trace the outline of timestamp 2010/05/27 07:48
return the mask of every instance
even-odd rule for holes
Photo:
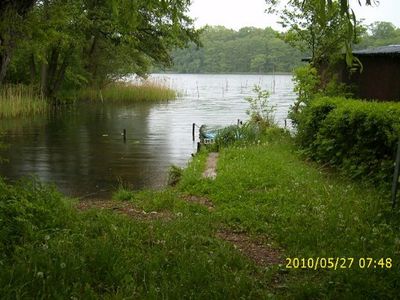
[[[334,270],[355,268],[366,269],[391,269],[393,266],[393,262],[392,258],[379,258],[377,259],[369,257],[354,258],[352,257],[321,257],[299,258],[295,257],[293,258],[286,258],[286,268],[289,269],[332,269]]]

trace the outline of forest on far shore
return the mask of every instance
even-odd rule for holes
[[[203,46],[199,48],[192,43],[188,48],[174,50],[172,54],[174,65],[170,68],[165,70],[169,72],[186,73],[261,73],[282,72],[292,72],[293,69],[301,64],[301,59],[310,55],[305,51],[303,52],[298,49],[292,47],[284,41],[287,37],[283,34],[269,27],[263,29],[251,27],[244,27],[237,31],[220,26],[206,26],[200,37]],[[400,44],[400,28],[396,28],[392,23],[386,22],[376,22],[370,25],[359,27],[359,33],[358,42],[353,49],[360,49],[385,45]]]

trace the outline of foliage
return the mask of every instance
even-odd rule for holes
[[[340,47],[344,47],[347,66],[351,68],[362,66],[358,58],[353,55],[352,48],[355,41],[357,41],[357,36],[359,33],[359,24],[357,21],[355,13],[351,8],[348,0],[290,0],[287,4],[293,8],[298,9],[303,12],[304,15],[288,10],[286,6],[281,16],[283,20],[291,22],[294,17],[300,20],[309,18],[308,24],[314,24],[323,28],[328,28],[337,22],[333,19],[340,18],[340,26],[341,30],[337,32],[340,38],[337,41]],[[265,0],[268,6],[267,11],[270,13],[277,13],[280,1],[281,0]],[[320,38],[324,39],[324,36],[318,36],[319,30],[315,31],[309,27],[310,31],[305,34],[311,34],[311,40],[317,41]],[[374,5],[380,2],[376,0],[365,0],[365,5]],[[299,33],[302,29],[295,22],[293,28],[295,32]],[[338,45],[332,44],[332,48],[337,48]],[[360,6],[362,1],[357,1]],[[324,32],[329,36],[330,32]],[[311,19],[309,14],[311,11]],[[303,25],[307,23],[303,21]]]
[[[47,98],[58,99],[64,94],[86,86],[102,87],[129,74],[136,74],[145,77],[151,64],[171,65],[169,52],[174,48],[184,47],[188,42],[198,43],[198,31],[193,28],[193,20],[186,15],[190,0],[154,1],[126,1],[114,0],[98,1],[86,0],[50,1],[33,1],[34,4],[20,23],[21,38],[13,44],[12,55],[7,55],[9,63],[5,80],[12,83],[21,82],[40,86],[42,92]],[[8,28],[12,19],[10,18],[0,23],[0,39],[3,26]]]
[[[218,130],[215,140],[214,150],[217,150],[221,147],[225,147],[233,144],[242,145],[250,143],[258,142],[261,136],[267,128],[275,127],[276,125],[274,119],[275,106],[272,106],[269,101],[269,92],[265,90],[262,90],[260,86],[255,85],[253,91],[256,95],[253,97],[249,96],[244,99],[251,105],[247,111],[250,118],[248,121],[243,124],[233,125]]]
[[[13,252],[26,245],[33,244],[38,246],[47,240],[46,236],[54,234],[67,228],[67,220],[73,217],[69,208],[70,206],[64,200],[63,196],[51,188],[45,186],[36,180],[22,180],[13,186],[7,184],[0,178],[0,251],[4,257],[0,257],[0,261],[7,256],[11,257]]]
[[[312,64],[317,67],[320,66],[323,62],[328,61],[336,54],[341,52],[345,47],[348,37],[347,19],[342,13],[339,4],[335,1],[328,5],[323,1],[319,0],[292,0],[285,6],[280,15],[281,20],[280,23],[284,28],[288,28],[288,30],[283,36],[284,40],[293,46],[298,48],[303,51],[310,51]]]
[[[381,184],[390,184],[393,173],[393,163],[398,140],[400,123],[398,117],[400,110],[400,105],[396,103],[388,103],[366,102],[359,100],[350,100],[342,98],[322,98],[315,100],[304,109],[298,120],[298,128],[297,139],[299,144],[307,156],[320,162],[340,169],[354,178],[359,178]]]
[[[299,67],[295,69],[293,78],[294,84],[294,91],[297,95],[297,98],[293,105],[290,107],[288,115],[293,122],[294,126],[297,126],[299,117],[304,109],[317,97],[325,96],[334,97],[344,97],[348,98],[352,97],[351,86],[346,85],[345,83],[338,82],[337,76],[331,74],[328,82],[322,83],[319,75],[317,69],[310,65],[304,65],[306,66]]]
[[[130,200],[129,201],[133,200],[135,195],[134,192],[125,187],[121,184],[120,185],[117,190],[113,193],[112,198],[113,200],[126,201]]]
[[[245,97],[245,99],[250,105],[249,109],[246,111],[250,118],[250,122],[258,125],[261,127],[269,127],[275,125],[274,117],[274,113],[276,109],[275,106],[271,105],[269,99],[270,94],[267,90],[262,90],[259,85],[254,85],[253,92],[257,95],[254,97]]]
[[[291,72],[294,67],[300,64],[302,53],[286,44],[278,37],[278,32],[271,28],[259,29],[260,28],[246,27],[242,28],[237,31],[220,26],[206,26],[199,37],[203,47],[199,49],[194,43],[185,49],[177,49],[172,52],[173,62],[173,67],[166,70],[181,73],[261,73],[284,72]]]
[[[319,91],[319,85],[320,79],[317,72],[316,68],[309,65],[304,65],[306,66],[299,67],[294,70],[294,74],[293,78],[294,84],[294,91],[297,95],[297,99],[291,108],[289,116],[292,120],[296,122],[296,115],[301,112],[302,107],[307,106]]]
[[[28,28],[25,23],[28,13],[32,8],[36,1],[37,0],[16,0],[12,1],[1,1],[0,4],[0,87],[4,79],[17,43],[24,38],[24,33]]]
[[[354,46],[357,49],[363,49],[371,47],[375,47],[391,45],[400,44],[400,29],[395,27],[392,23],[388,22],[374,22],[366,27],[364,32],[360,35],[360,43]]]
[[[180,180],[182,176],[182,172],[183,172],[182,168],[178,167],[179,166],[172,165],[169,169],[167,182],[169,186],[175,186]]]

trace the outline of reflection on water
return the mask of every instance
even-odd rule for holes
[[[135,189],[146,187],[158,188],[165,183],[168,167],[173,164],[184,166],[197,146],[192,141],[191,124],[234,124],[239,119],[246,119],[247,102],[243,100],[245,96],[252,95],[253,84],[260,84],[263,88],[276,91],[271,97],[271,102],[277,106],[276,119],[281,125],[293,100],[291,76],[281,75],[274,76],[240,75],[152,75],[158,80],[162,80],[180,91],[181,96],[178,100],[161,103],[139,103],[128,105],[110,105],[102,104],[80,105],[70,110],[54,112],[51,116],[28,119],[0,120],[0,130],[3,142],[9,144],[9,148],[1,152],[1,156],[6,158],[10,162],[0,165],[0,174],[12,180],[25,175],[34,175],[47,182],[53,182],[65,193],[76,196],[104,197],[121,182]],[[124,128],[128,134],[125,142],[121,134]]]

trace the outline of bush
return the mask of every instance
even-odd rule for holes
[[[257,124],[263,127],[275,126],[274,114],[276,107],[270,104],[270,99],[269,101],[270,93],[266,90],[262,90],[260,86],[254,85],[253,91],[256,95],[253,97],[249,96],[244,98],[250,105],[249,110],[248,108],[247,113],[250,118],[249,122],[252,123]]]
[[[391,182],[393,171],[393,166],[399,133],[400,119],[400,104],[392,103],[365,102],[360,100],[350,100],[342,98],[330,98],[323,97],[316,99],[305,108],[299,118],[297,140],[304,152],[312,159],[343,170],[352,177],[367,179],[375,183]]]
[[[167,184],[170,186],[174,186],[181,180],[183,172],[183,169],[177,166],[173,165],[169,168]]]
[[[35,180],[22,180],[13,186],[7,184],[0,177],[0,252],[4,255],[8,255],[12,254],[15,248],[31,242],[40,241],[46,237],[59,230],[66,228],[69,221],[72,217],[70,205],[65,201],[62,195],[53,188],[46,186]]]

